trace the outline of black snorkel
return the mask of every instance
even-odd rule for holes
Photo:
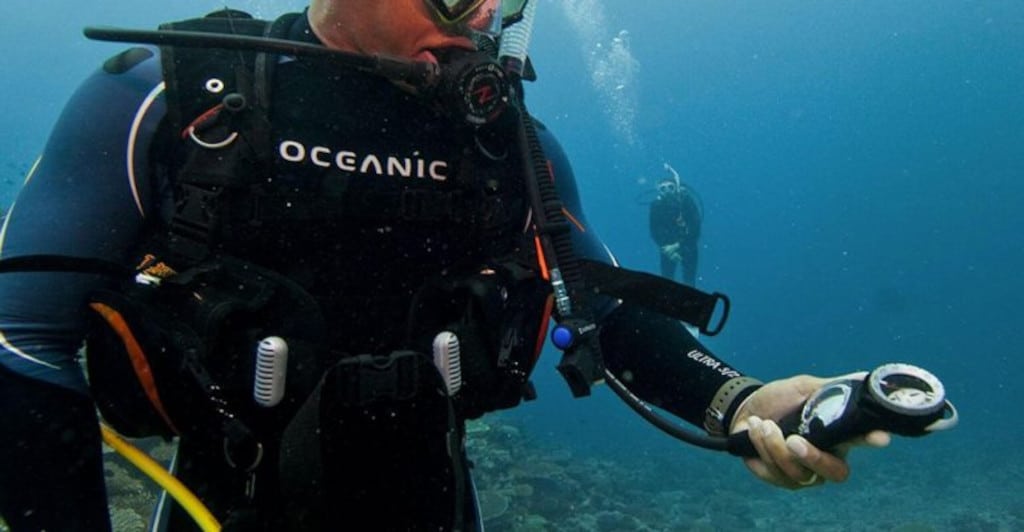
[[[433,63],[378,54],[368,55],[338,50],[319,45],[276,38],[165,29],[143,30],[106,27],[85,27],[82,33],[91,40],[144,44],[169,47],[210,48],[256,52],[288,56],[326,59],[340,66],[408,85],[419,94],[439,99],[450,114],[459,121],[473,127],[485,126],[497,119],[508,105],[510,93],[504,70],[485,52],[454,52],[443,68]]]
[[[275,38],[176,30],[142,30],[107,27],[87,27],[82,31],[86,37],[93,40],[175,47],[212,48],[258,52],[297,57],[325,58],[351,69],[404,83],[421,90],[430,90],[438,86],[441,77],[439,66],[432,63],[382,55],[368,55],[337,50],[314,44]]]

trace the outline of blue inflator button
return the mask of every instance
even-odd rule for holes
[[[563,326],[556,326],[551,334],[552,341],[557,348],[565,350],[569,348],[574,343],[575,335],[570,328]]]

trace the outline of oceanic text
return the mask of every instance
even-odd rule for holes
[[[429,179],[442,182],[447,180],[449,166],[446,161],[428,160],[418,157],[382,156],[370,153],[364,154],[349,150],[341,149],[334,150],[321,146],[308,147],[299,141],[285,140],[279,144],[278,153],[282,160],[293,163],[303,163],[308,162],[316,166],[324,168],[334,167],[343,171],[368,175]]]

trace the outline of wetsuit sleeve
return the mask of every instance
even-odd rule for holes
[[[601,329],[600,340],[605,366],[639,397],[698,426],[704,426],[707,412],[719,392],[728,382],[743,376],[741,372],[714,355],[687,331],[682,323],[632,304],[604,300],[596,311]],[[564,205],[583,225],[573,229],[578,251],[583,257],[615,264],[610,251],[601,243],[592,226],[587,225],[580,204],[574,176],[565,154],[549,131],[539,128],[538,133],[554,170],[556,183]],[[726,422],[742,399],[755,391],[758,386],[749,386],[731,399],[733,408],[726,412]]]
[[[0,421],[8,436],[0,439],[0,479],[0,514],[14,530],[104,530],[110,527],[105,499],[98,422],[77,357],[82,344],[86,322],[85,296],[109,280],[93,274],[58,272],[17,272],[0,274]],[[156,104],[160,86],[160,67],[152,51],[141,50],[109,60],[104,68],[84,82],[66,105],[40,158],[30,171],[0,230],[0,258],[44,254],[124,261],[143,226],[153,198],[153,187],[146,180],[149,142],[164,110]]]
[[[41,155],[33,166],[6,217],[0,237],[0,259],[43,254],[123,261],[137,238],[154,201],[153,187],[149,181],[149,143],[163,113],[158,97],[160,85],[159,61],[148,51],[139,55],[133,69],[113,60],[81,85],[66,105]],[[75,358],[85,330],[85,295],[105,280],[92,274],[51,272],[16,272],[0,274],[0,363],[12,372],[84,392],[84,382]]]
[[[537,122],[537,133],[543,149],[549,161],[558,194],[570,218],[574,248],[579,257],[610,263],[614,262],[611,252],[601,241],[594,228],[588,221],[582,207],[574,174],[564,151],[551,131],[541,123]]]

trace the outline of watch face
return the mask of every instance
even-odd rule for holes
[[[836,422],[846,412],[852,393],[852,386],[846,381],[838,381],[827,384],[810,397],[805,404],[801,417],[800,433],[806,434],[817,424],[827,427]]]
[[[945,394],[943,385],[934,375],[923,369],[906,364],[886,364],[873,371],[868,380],[869,389],[873,398],[885,408],[898,413],[917,416],[932,414],[944,408]]]

